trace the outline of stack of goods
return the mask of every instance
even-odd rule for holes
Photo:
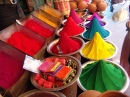
[[[98,32],[101,36],[103,38],[107,38],[110,34],[110,32],[106,30],[102,27],[100,23],[102,22],[99,22],[97,18],[95,16],[91,21],[90,26],[87,31],[86,30],[83,34],[83,37],[90,40],[94,37],[95,33]]]
[[[77,23],[70,17],[68,17],[66,22],[65,23],[64,27],[63,28],[59,33],[59,37],[61,34],[61,33],[66,32],[67,35],[70,36],[78,36],[80,34],[84,32],[85,28],[81,26],[77,25]]]
[[[86,58],[93,60],[107,59],[113,56],[116,52],[116,47],[112,44],[111,43],[106,41],[103,39],[102,38],[98,32],[96,32],[93,38],[91,39],[93,40],[91,40],[87,43],[85,45],[81,50],[82,57],[83,56]]]
[[[71,38],[67,35],[65,31],[64,32],[63,31],[60,37],[60,38],[57,43],[55,43],[51,49],[51,51],[55,54],[61,54],[59,53],[65,54],[69,54],[77,51],[81,48],[83,44],[81,43],[79,39],[75,38]]]
[[[79,78],[80,82],[85,89],[90,90],[96,90],[100,92],[104,92],[110,90],[117,90],[117,91],[121,90],[124,86],[126,82],[126,76],[122,69],[117,65],[116,65],[113,63],[108,61],[101,60],[97,61],[91,62],[87,64],[83,64],[85,65]]]
[[[40,86],[44,88],[55,88],[60,87],[72,81],[75,76],[77,71],[77,67],[76,63],[72,60],[71,59],[59,58],[55,57],[53,58],[46,58],[45,60],[38,68],[40,71],[40,73],[35,74],[34,79],[35,82]]]

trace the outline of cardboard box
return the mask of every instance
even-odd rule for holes
[[[11,97],[17,97],[22,94],[25,90],[27,86],[29,81],[30,81],[30,72],[25,70],[21,76],[12,87],[11,86],[8,90],[4,90],[7,92],[6,95],[10,95],[9,94],[13,96]],[[1,57],[1,54],[5,54],[9,56],[13,59],[18,61],[20,63],[18,64],[23,64],[25,58],[25,54],[22,52],[16,49],[2,41],[0,41],[0,53],[1,51],[0,55]],[[12,69],[14,64],[11,64],[10,61],[11,60],[7,60],[6,63],[2,62],[4,61],[0,62],[1,64],[7,64],[8,61],[9,64],[10,65],[12,65]],[[9,82],[10,82],[9,78],[8,81]],[[17,71],[16,73],[18,73]],[[4,77],[6,77],[5,75]],[[1,73],[2,75],[2,72]]]
[[[47,24],[47,23],[44,22],[44,21],[42,21],[41,20],[34,16],[30,15],[27,17],[19,20],[16,20],[17,23],[19,23],[20,25],[24,26],[25,24],[30,19],[36,22],[37,23],[45,28],[49,29],[51,32],[53,32],[53,35],[50,38],[45,38],[47,40],[47,44],[49,44],[55,37],[56,34],[55,34],[56,33],[56,29],[55,28]],[[44,38],[44,37],[43,38]]]
[[[44,43],[43,47],[35,54],[32,56],[30,56],[36,59],[43,59],[44,58],[44,54],[47,46],[47,40],[33,32],[22,26],[17,23],[14,24],[6,28],[1,31],[0,32],[0,40],[1,40],[8,44],[7,42],[8,40],[14,32],[22,33],[31,38],[32,39],[33,39],[40,42]],[[24,53],[28,55],[27,52],[22,52]],[[12,45],[15,49],[17,47],[15,47]],[[19,50],[18,47],[17,49]]]
[[[64,19],[62,15],[61,17],[61,13],[60,15],[59,12],[56,10],[52,8],[50,9],[49,8],[51,7],[47,7],[45,4],[45,6],[41,7],[43,6],[39,7],[39,9],[32,12],[31,14],[36,17],[43,21],[49,25],[55,28],[56,30],[60,28],[61,27],[61,23],[63,20]],[[45,9],[49,9],[49,10],[50,11],[45,10]],[[53,12],[53,16],[52,14]]]

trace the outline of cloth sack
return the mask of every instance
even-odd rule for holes
[[[12,0],[1,0],[0,3],[0,30],[2,30],[7,27],[16,22],[16,19],[20,19],[25,17],[24,13],[22,9],[18,3],[19,2],[12,2]]]

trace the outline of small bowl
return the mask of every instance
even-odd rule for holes
[[[46,91],[42,91],[35,89],[33,90],[31,90],[24,93],[19,96],[20,97],[67,97],[65,95],[59,92],[54,92]]]
[[[82,39],[78,37],[72,37],[70,38],[76,40],[81,44],[81,48],[80,46],[79,50],[76,51],[71,53],[66,54],[62,53],[58,53],[58,54],[52,52],[51,49],[59,40],[60,39],[57,39],[51,42],[47,47],[47,52],[51,54],[51,55],[62,56],[60,55],[68,56],[73,55],[77,53],[84,47],[84,43],[83,39]]]
[[[82,26],[80,27],[84,28],[84,31],[79,34],[72,36],[69,37],[75,37],[80,35],[86,31],[86,28]],[[61,35],[59,34],[62,29],[63,29],[63,27],[61,28],[58,30],[57,29],[56,35],[59,36]]]
[[[97,97],[129,97],[129,96],[125,94],[118,91],[110,90],[105,92],[104,92]]]
[[[107,43],[112,44],[115,48],[115,53],[111,56],[107,58],[101,58],[105,60],[113,58],[116,54],[117,53],[117,49],[116,45],[108,41],[106,41]],[[80,49],[80,52],[81,56],[87,59],[95,61],[99,60],[101,59],[97,59],[89,58],[83,55],[82,51]],[[85,43],[85,44],[89,43],[89,41]]]
[[[77,79],[81,73],[81,65],[80,61],[76,58],[72,56],[52,56],[48,58],[63,58],[67,60],[72,60],[75,64],[77,67],[77,71],[75,77],[68,83],[62,86],[55,88],[45,88],[41,86],[38,85],[34,79],[34,77],[35,73],[32,74],[30,78],[31,82],[37,89],[41,90],[54,91],[58,91],[66,88],[73,84],[75,82],[76,82]],[[44,60],[43,59],[43,61],[44,61]]]
[[[118,64],[111,61],[105,60],[106,62],[110,62],[111,63],[117,67],[121,69],[124,74],[126,78],[126,80],[123,87],[121,87],[123,88],[118,91],[124,93],[127,89],[129,85],[129,81],[130,83],[129,78],[129,77],[127,73],[123,67]],[[81,90],[86,91],[87,89],[83,86],[82,85],[80,82],[79,77],[77,80],[77,83]],[[87,65],[91,63],[95,62],[97,61],[87,61],[89,62],[84,62],[86,63],[82,64],[82,68],[83,68]],[[106,97],[105,95],[104,97]],[[109,95],[109,97],[110,97],[110,96]]]
[[[91,21],[88,19],[93,15],[88,14],[86,15],[81,16],[86,19],[87,21]],[[104,17],[104,16],[99,14],[99,15],[101,18],[102,20]]]
[[[87,28],[90,28],[86,25],[91,22],[89,21],[85,21],[87,22],[84,22],[83,26]],[[105,27],[107,23],[104,21],[100,20],[104,25],[101,27]]]
[[[89,39],[83,36],[85,35],[82,35],[88,30],[84,31],[81,35],[82,38],[88,40],[92,40],[90,39]],[[109,32],[109,35],[107,37],[103,38],[104,40],[111,36],[111,32],[109,30],[105,30]]]

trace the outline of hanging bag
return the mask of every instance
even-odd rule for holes
[[[15,23],[16,18],[17,19],[20,19],[25,17],[24,13],[22,9],[18,3],[19,2],[13,2],[13,0],[1,0],[0,3],[0,30],[2,30],[7,27],[14,23]]]

